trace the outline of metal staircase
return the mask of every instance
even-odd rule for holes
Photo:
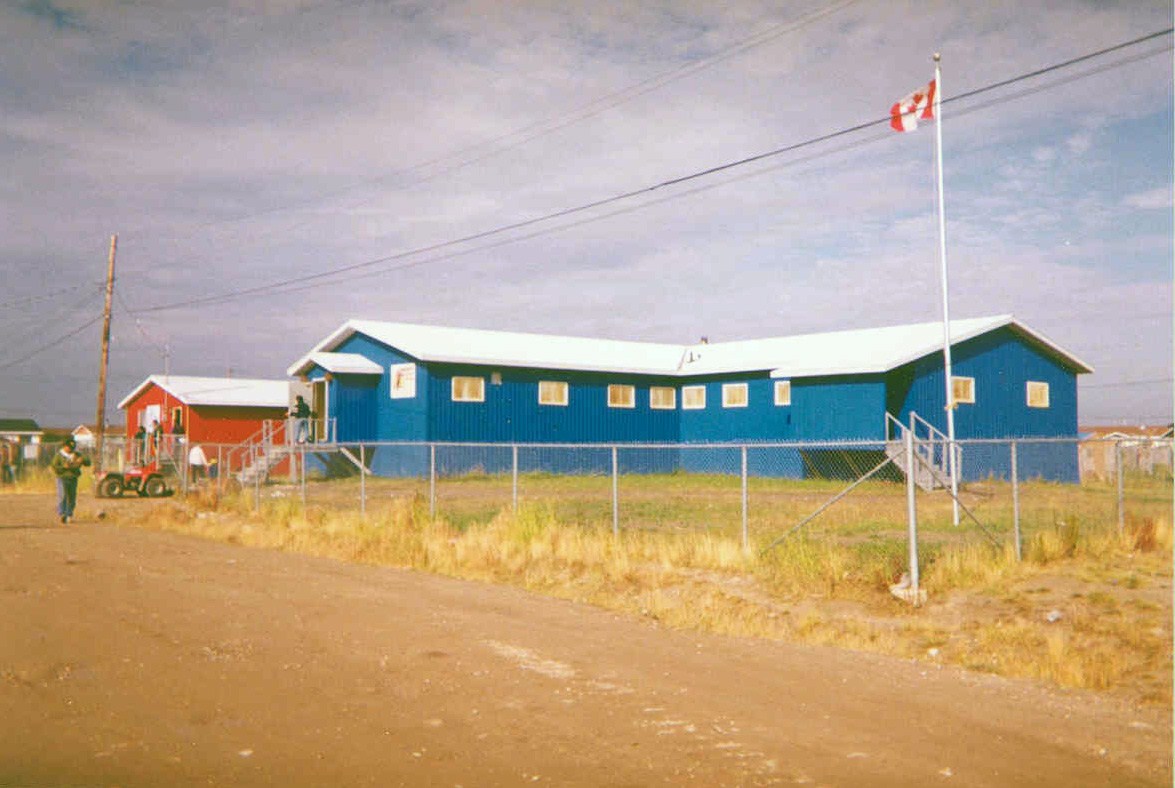
[[[927,490],[950,487],[950,442],[947,436],[911,410],[909,424],[904,424],[891,414],[886,413],[886,454],[903,473],[908,473],[909,462],[904,449],[907,432],[912,432],[914,452],[919,461],[914,463],[914,482],[920,489]],[[957,471],[961,477],[962,463],[961,446],[956,442],[954,446]]]
[[[261,429],[229,451],[226,466],[243,486],[266,482],[273,470],[288,459],[293,473],[299,449],[305,446],[309,449],[334,447],[335,437],[335,420],[324,420],[314,424],[304,433],[306,437],[302,442],[298,442],[297,419],[265,420]]]

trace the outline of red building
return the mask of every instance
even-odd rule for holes
[[[168,446],[197,443],[209,448],[235,446],[257,435],[267,422],[284,422],[289,408],[289,382],[284,380],[272,380],[151,375],[118,404],[120,409],[125,409],[128,446],[133,446],[133,436],[141,425],[149,434],[156,422],[161,426]]]

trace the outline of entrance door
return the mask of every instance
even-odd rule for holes
[[[312,439],[316,442],[328,442],[332,437],[327,430],[328,420],[328,389],[326,380],[315,380],[312,384],[311,409],[315,415],[312,430]]]

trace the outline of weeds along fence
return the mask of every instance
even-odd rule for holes
[[[461,529],[488,522],[502,512],[537,506],[572,527],[711,534],[740,539],[745,547],[764,546],[789,531],[863,539],[906,532],[909,512],[900,443],[879,441],[834,443],[661,444],[516,444],[393,442],[283,445],[245,452],[238,446],[201,444],[207,465],[193,468],[189,445],[171,446],[162,465],[180,495],[195,489],[248,495],[258,510],[267,501],[285,501],[288,505],[372,512],[404,499]],[[1053,528],[1124,527],[1129,520],[1169,520],[1172,513],[1172,440],[958,440],[961,506],[966,516],[954,527],[949,487],[941,476],[918,474],[917,517],[921,541],[972,539],[1011,545]],[[108,441],[104,468],[126,465],[126,454],[117,441]]]

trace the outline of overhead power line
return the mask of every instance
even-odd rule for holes
[[[402,185],[401,189],[419,185],[517,148],[525,144],[583,121],[756,48],[772,42],[859,2],[859,0],[839,0],[833,3],[739,40],[710,56],[660,73],[606,94],[562,113],[550,115],[499,135],[432,158],[393,172],[369,178],[303,202],[268,208],[199,225],[198,230],[309,206],[350,192],[357,188],[382,183],[394,176],[411,174],[450,162],[447,166]],[[355,209],[371,201],[365,200],[348,206]],[[288,231],[306,224],[302,222],[282,229]]]
[[[142,308],[138,313],[149,313],[227,301],[243,297],[277,292],[295,285],[323,280],[349,273],[494,237],[510,232],[568,217],[677,186],[855,134],[891,122],[888,115],[804,140],[672,178],[654,184],[545,214],[452,239],[311,274],[287,278],[248,288]],[[1173,27],[1162,30],[969,91],[943,100],[941,104],[951,104],[988,93],[994,90],[1051,73],[1169,35],[1173,32]],[[1013,96],[1017,98],[1045,88],[1034,88]],[[966,113],[978,111],[979,106],[962,110]],[[1137,57],[1126,60],[1131,63]]]
[[[1160,384],[1173,385],[1175,382],[1172,377],[1166,377],[1164,378],[1157,378],[1103,383],[1083,385],[1081,389],[1092,389],[1115,388],[1139,386],[1152,386]]]
[[[59,337],[45,344],[38,347],[19,357],[10,360],[0,365],[0,370],[6,369],[32,358],[40,353],[56,347],[69,339],[102,320],[104,315],[99,314],[78,327]]]
[[[79,284],[46,292],[20,297],[0,302],[0,307],[7,308],[42,302],[68,293],[87,288],[91,288],[96,291],[102,286],[102,282],[94,281]]]

